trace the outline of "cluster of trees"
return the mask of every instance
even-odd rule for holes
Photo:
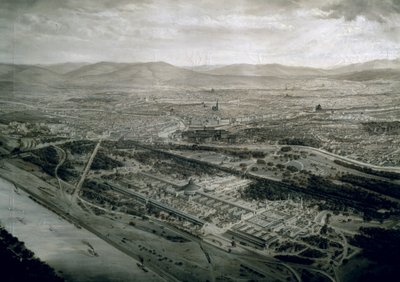
[[[345,174],[340,177],[340,180],[344,182],[359,186],[364,188],[370,190],[396,198],[400,198],[400,185],[386,181],[377,179],[368,178],[360,176],[349,174]]]
[[[35,151],[32,155],[27,156],[22,159],[29,162],[30,162],[38,166],[46,173],[52,176],[55,176],[55,168],[58,163],[58,155],[56,150],[52,147],[47,147]]]
[[[316,139],[310,138],[303,137],[305,138],[286,138],[279,140],[279,144],[284,145],[292,145],[305,146],[317,148],[321,147],[321,143]]]
[[[36,156],[32,155],[31,156],[27,156],[22,159],[24,160],[34,164],[38,166],[46,173],[52,176],[55,176],[55,165],[47,164],[49,163],[44,162]]]
[[[310,258],[323,258],[327,257],[327,254],[319,250],[315,249],[308,248],[299,254],[299,255]]]
[[[187,176],[192,175],[202,175],[204,174],[209,175],[213,175],[217,173],[221,170],[217,165],[211,165],[207,163],[200,161],[195,161],[174,155],[163,152],[159,152],[157,158],[162,159],[168,160],[170,162],[169,166],[170,172],[171,170],[175,173],[182,174]]]
[[[155,161],[156,163],[157,158],[157,154],[156,154],[153,152],[147,150],[143,151],[136,151],[133,156],[135,160],[136,159],[139,162],[146,165],[153,165]]]
[[[57,165],[57,164],[59,161],[57,150],[53,147],[46,147],[35,151],[35,155],[39,158],[45,162],[55,165]]]
[[[292,194],[293,192],[286,188],[284,184],[279,182],[265,181],[254,181],[242,191],[242,197],[250,199],[265,200],[265,199],[270,200],[283,200],[288,197],[288,193]]]
[[[383,171],[379,171],[372,169],[368,167],[360,166],[350,163],[339,160],[334,160],[335,163],[342,166],[356,170],[364,173],[373,175],[390,179],[400,179],[400,175],[399,173]]]
[[[79,175],[79,173],[75,170],[73,165],[72,165],[71,161],[67,160],[58,168],[58,176],[65,181],[71,181],[76,180]]]
[[[306,246],[302,244],[296,242],[286,241],[281,244],[275,249],[277,253],[278,252],[294,252],[299,251],[305,248]]]
[[[265,165],[266,163],[267,162],[263,159],[257,159],[256,163],[261,165]]]
[[[389,200],[373,191],[369,192],[365,189],[356,185],[348,183],[336,183],[326,178],[315,175],[308,175],[304,185],[300,185],[292,181],[281,182],[263,179],[261,179],[253,175],[247,176],[255,180],[247,187],[242,192],[242,197],[251,199],[262,200],[281,200],[286,199],[289,194],[292,196],[300,196],[304,199],[325,199],[317,203],[321,209],[338,210],[345,210],[350,207],[355,209],[364,214],[366,220],[374,218],[382,220],[390,214],[376,212],[380,209],[391,210],[394,215],[399,207],[397,203]],[[376,187],[372,189],[380,189]]]
[[[288,152],[292,150],[293,149],[289,146],[285,146],[281,147],[281,150],[279,151],[284,152]]]
[[[121,162],[117,160],[115,160],[107,156],[104,152],[100,151],[96,154],[96,155],[92,163],[91,168],[91,169],[96,170],[110,170],[118,167],[122,167],[124,164]]]
[[[334,183],[330,180],[321,176],[311,175],[309,179],[307,188],[312,190],[316,193],[320,193],[328,195],[337,198],[333,200],[339,201],[343,201],[347,204],[351,206],[363,209],[364,208],[372,207],[376,209],[386,209],[397,208],[397,204],[384,198],[377,194],[370,193],[359,187],[349,184],[338,184]]]
[[[96,191],[107,191],[111,189],[109,185],[105,183],[100,183],[96,181],[90,180],[85,180],[84,185],[86,187],[90,189],[92,189]]]
[[[38,166],[46,173],[51,176],[55,177],[55,169],[59,161],[59,159],[56,148],[51,147],[47,147],[35,151],[30,155],[23,158],[23,160],[27,161],[34,164]],[[79,176],[78,172],[76,171],[70,161],[66,160],[58,169],[58,176],[65,181],[69,181],[74,180]]]
[[[290,255],[277,255],[274,257],[285,262],[294,263],[299,264],[310,265],[314,263],[314,260],[312,259],[306,258]]]
[[[23,242],[21,242],[15,237],[8,233],[4,228],[0,227],[0,252],[1,274],[1,281],[22,281],[53,282],[64,281],[61,277],[57,276],[53,269],[45,263],[34,257],[34,253],[26,248]]]
[[[102,142],[102,146],[106,148],[113,149],[136,149],[137,147],[137,141],[129,140],[125,140],[121,139],[116,142],[114,141],[109,141],[107,140]]]
[[[384,133],[389,134],[398,134],[400,131],[400,121],[368,121],[370,122],[366,122],[362,123],[363,127],[368,133],[372,135],[376,134],[380,134]]]
[[[287,170],[291,172],[298,172],[299,171],[297,167],[290,165],[288,167],[287,165]]]
[[[86,140],[76,140],[78,141],[74,141],[63,144],[62,146],[64,149],[68,149],[72,154],[85,154],[89,153],[93,151],[95,146],[95,142],[94,141]]]
[[[307,243],[320,249],[327,249],[329,245],[330,240],[327,239],[318,235],[309,235],[311,236],[303,237],[302,236],[301,240]]]
[[[93,190],[89,188],[84,186],[81,191],[81,194],[82,198],[86,199],[92,202],[95,202],[101,205],[109,204],[110,205],[114,207],[120,206],[120,204],[116,199],[111,196],[109,195],[111,194],[104,195],[104,193],[99,193],[99,191]]]
[[[255,142],[278,141],[282,145],[297,145],[314,147],[318,148],[321,147],[319,140],[313,138],[308,134],[307,129],[302,128],[290,127],[287,126],[283,127],[269,128],[265,127],[253,128],[248,128],[241,131],[237,134],[238,141],[246,141],[250,139],[254,140]]]

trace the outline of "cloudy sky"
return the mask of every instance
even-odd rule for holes
[[[377,59],[392,59],[400,57],[400,0],[195,0],[0,0],[0,62],[33,63],[120,61],[128,62],[147,61],[164,61],[177,65],[191,65],[245,63],[258,64],[275,63],[324,67],[360,62]]]

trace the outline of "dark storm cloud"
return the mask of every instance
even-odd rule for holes
[[[384,22],[388,20],[388,17],[394,14],[400,14],[400,0],[341,0],[327,5],[322,8],[325,11],[330,12],[329,17],[335,18],[339,18],[344,17],[345,20],[350,21],[355,20],[359,16],[363,16],[370,20]]]

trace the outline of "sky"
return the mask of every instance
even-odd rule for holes
[[[233,64],[237,63],[260,64],[274,63],[318,67],[329,67],[380,59],[395,59],[400,57],[400,0],[131,0],[0,0],[0,61],[30,64],[48,64],[64,62],[97,62],[101,61],[132,62],[162,61],[181,66]]]

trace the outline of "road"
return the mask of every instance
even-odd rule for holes
[[[74,196],[72,197],[76,199],[77,195],[78,195],[83,184],[86,179],[87,175],[89,171],[93,161],[100,147],[100,146],[102,139],[100,139],[96,145],[89,159],[83,172],[80,180],[77,184],[74,191],[73,195]]]

